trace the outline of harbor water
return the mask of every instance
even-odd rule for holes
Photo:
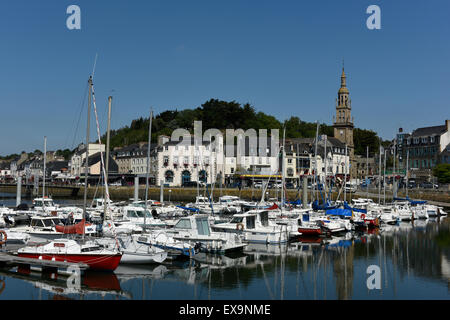
[[[88,271],[81,275],[79,284],[64,276],[50,277],[37,273],[26,275],[0,269],[0,299],[41,300],[79,299],[90,300],[114,300],[118,299],[141,300],[240,300],[352,300],[367,299],[371,300],[418,299],[449,300],[450,296],[450,231],[447,217],[403,222],[368,233],[349,232],[336,236],[315,240],[301,239],[297,242],[281,245],[250,244],[243,252],[230,255],[216,255],[200,254],[194,259],[183,261],[169,261],[162,264],[129,266],[121,265],[113,272],[109,273]],[[0,205],[15,206],[15,197],[3,194],[0,198]],[[78,204],[76,200],[55,200],[61,204]],[[379,278],[374,278],[379,270]]]

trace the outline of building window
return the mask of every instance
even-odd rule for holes
[[[174,174],[173,171],[169,170],[167,172],[166,170],[165,177],[165,182],[168,183],[172,183],[173,181]]]
[[[294,170],[292,168],[288,168],[287,170],[287,174],[290,178],[291,177],[294,175]]]

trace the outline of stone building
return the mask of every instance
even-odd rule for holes
[[[432,169],[438,164],[446,161],[450,162],[450,159],[445,157],[448,152],[450,141],[450,120],[445,120],[445,125],[426,127],[416,129],[407,137],[406,142],[402,149],[402,157],[405,161],[408,157],[408,167],[410,175],[410,178],[415,178],[421,181],[431,181],[432,177]]]

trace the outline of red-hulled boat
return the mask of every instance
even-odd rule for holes
[[[362,213],[361,218],[365,223],[368,228],[378,228],[380,226],[379,219],[377,218],[368,218],[363,214]]]
[[[322,234],[322,230],[320,226],[314,225],[301,225],[303,226],[299,226],[298,231],[303,236],[319,236]]]
[[[74,263],[83,263],[89,265],[89,269],[93,270],[114,271],[119,264],[122,256],[121,252],[117,250],[106,249],[91,241],[84,244],[80,244],[73,240],[65,239],[58,239],[47,243],[49,244],[34,246],[28,246],[18,250],[18,256],[28,258],[59,261]]]

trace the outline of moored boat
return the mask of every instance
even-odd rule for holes
[[[84,244],[80,244],[74,240],[66,239],[56,239],[44,245],[28,246],[18,249],[18,256],[27,258],[60,261],[71,263],[83,263],[89,265],[90,269],[94,270],[113,271],[116,269],[120,262],[122,255],[120,251],[116,250],[106,249],[92,241],[88,241]]]

